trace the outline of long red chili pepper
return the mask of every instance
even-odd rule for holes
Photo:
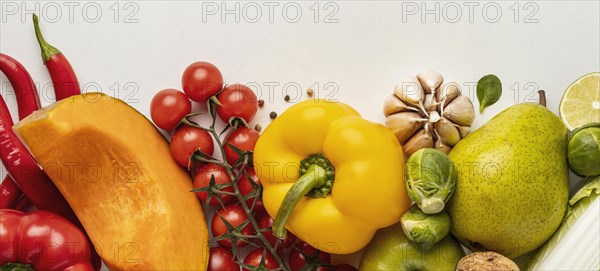
[[[27,264],[37,270],[60,271],[73,270],[84,271],[95,270],[90,263],[90,246],[84,234],[74,225],[65,219],[53,213],[46,211],[35,211],[28,214],[13,210],[0,210],[0,245],[2,249],[0,256],[0,266],[10,263]]]
[[[80,87],[75,73],[71,65],[65,56],[58,49],[46,42],[41,32],[37,15],[33,13],[33,18],[36,36],[40,46],[42,58],[48,70],[52,80],[56,96],[57,101],[67,98],[74,95],[80,94]]]
[[[40,103],[38,93],[35,84],[30,75],[21,63],[7,55],[0,53],[0,69],[5,75],[13,87],[18,105],[19,118],[23,119],[34,111],[40,109]],[[8,174],[0,185],[0,208],[12,208],[23,194],[19,188]]]

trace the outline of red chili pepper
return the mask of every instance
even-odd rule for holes
[[[57,101],[76,95],[80,94],[80,87],[75,73],[71,65],[65,56],[56,48],[46,42],[40,31],[38,18],[36,14],[33,14],[33,18],[36,36],[40,46],[42,58],[48,70],[52,80]]]
[[[38,93],[35,84],[30,75],[21,63],[7,55],[0,53],[0,69],[5,75],[13,87],[18,105],[19,114],[19,118],[23,119],[34,111],[40,109],[40,103]],[[14,182],[11,177],[7,175],[0,185],[0,209],[5,208],[12,208],[23,194],[19,187]]]
[[[86,237],[77,227],[58,215],[47,211],[36,211],[29,213],[23,213],[19,211],[5,209],[0,211],[0,244],[2,248],[0,258],[0,266],[11,263],[29,264],[35,270],[61,271],[69,270],[93,271],[94,267],[90,264],[90,246]]]

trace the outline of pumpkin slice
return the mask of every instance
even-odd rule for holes
[[[29,149],[33,156],[65,197],[84,227],[106,265],[112,270],[206,270],[208,259],[208,232],[201,207],[194,193],[189,192],[193,187],[189,176],[171,157],[167,141],[144,116],[122,101],[100,93],[89,93],[66,99],[37,111],[14,126],[14,130]]]

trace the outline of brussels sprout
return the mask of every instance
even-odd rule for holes
[[[577,174],[583,176],[594,176],[600,174],[600,123],[593,123],[581,127],[573,131],[568,142],[568,159],[570,168]]]
[[[451,222],[447,212],[440,212],[436,214],[426,214],[415,205],[413,205],[401,218],[401,222],[404,233],[411,242],[422,250],[427,250],[433,247],[436,243],[444,238],[450,232]]]
[[[413,201],[427,214],[434,214],[442,211],[446,203],[450,198],[454,191],[457,179],[457,172],[452,162],[446,154],[438,150],[430,148],[426,148],[418,151],[409,157],[407,162],[406,179],[406,183],[408,194]]]

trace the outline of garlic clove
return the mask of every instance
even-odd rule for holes
[[[433,136],[429,133],[427,129],[421,129],[412,136],[403,146],[403,151],[406,157],[409,157],[418,150],[424,148],[433,148]]]
[[[417,77],[421,84],[426,94],[427,93],[435,93],[436,89],[442,84],[443,80],[444,80],[442,75],[437,72],[429,70],[429,71],[422,72],[417,75]]]
[[[458,128],[461,138],[465,138],[467,135],[471,133],[472,129],[470,126],[459,126]]]
[[[440,86],[439,90],[435,93],[437,101],[442,104],[442,108],[444,105],[448,104],[457,97],[461,94],[460,86],[456,83],[454,82],[449,82]]]
[[[434,123],[440,120],[441,119],[440,115],[437,111],[434,111],[430,112],[430,113],[428,121],[431,123]]]
[[[383,112],[386,117],[392,114],[409,111],[413,111],[417,112],[420,111],[416,108],[411,107],[407,105],[399,99],[394,95],[390,95],[385,101],[384,103],[384,107]]]
[[[447,154],[451,151],[452,148],[444,144],[443,141],[439,140],[436,140],[434,143],[434,148],[443,152]]]
[[[427,119],[423,119],[418,113],[412,112],[400,112],[402,113],[392,114],[386,118],[386,125],[394,134],[397,138],[400,143],[403,144],[420,129],[422,128]]]
[[[415,76],[410,76],[405,79],[396,85],[394,89],[394,94],[402,101],[408,105],[415,106],[420,107],[418,108],[423,109],[424,93],[422,86],[418,80]]]
[[[472,103],[468,97],[464,95],[460,95],[451,102],[445,106],[442,111],[442,116],[456,124],[463,126],[470,126],[473,122],[475,116],[474,113],[474,108]]]
[[[459,131],[457,127],[452,123],[445,118],[441,118],[440,120],[434,123],[434,128],[438,135],[439,135],[438,140],[441,138],[447,145],[451,147],[455,145],[461,139]]]
[[[424,100],[424,108],[429,112],[436,111],[439,103],[436,101],[433,94],[426,94]]]

